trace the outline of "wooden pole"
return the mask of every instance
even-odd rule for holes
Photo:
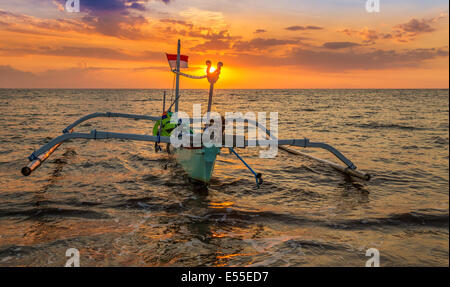
[[[367,181],[371,180],[371,175],[367,173],[356,170],[351,169],[347,167],[342,166],[330,161],[318,158],[313,156],[299,151],[293,150],[283,146],[279,146],[280,149],[285,151],[291,154],[302,156],[309,158],[327,165],[341,172],[351,176],[363,179]]]
[[[211,83],[210,86],[209,94],[208,107],[207,112],[209,113],[211,112],[212,104],[213,95],[214,89],[214,83]]]
[[[165,108],[166,96],[166,91],[164,91],[163,96],[163,112],[162,110],[163,114],[165,112]]]
[[[26,166],[21,169],[21,173],[25,176],[28,176],[44,162],[62,143],[58,143],[47,151],[47,152],[38,156],[37,159],[36,159],[32,161]],[[74,132],[73,131],[73,129],[68,132],[70,133]]]
[[[180,74],[179,76],[180,68],[180,50],[181,48],[180,39],[178,39],[177,48],[177,52],[176,71],[176,81],[175,100],[175,112],[178,112],[179,100],[179,84]]]

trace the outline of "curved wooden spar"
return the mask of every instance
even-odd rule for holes
[[[93,113],[85,116],[79,119],[65,128],[62,133],[67,133],[75,127],[80,124],[84,122],[93,118],[103,117],[107,117],[109,118],[113,117],[120,118],[125,118],[142,120],[158,121],[161,117],[142,115],[130,114],[118,113],[107,112],[103,113]]]

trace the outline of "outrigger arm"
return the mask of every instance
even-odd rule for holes
[[[74,133],[73,131],[76,126],[90,119],[101,117],[114,117],[155,121],[160,120],[160,116],[153,116],[118,113],[106,112],[104,113],[95,113],[84,116],[68,126],[63,130],[63,134],[55,138],[31,154],[28,158],[30,162],[28,165],[22,168],[22,174],[28,176],[58,148],[63,142],[73,139],[120,139],[151,142],[170,143],[170,137],[121,133],[109,132],[93,130],[89,133]],[[309,139],[277,139],[270,135],[270,131],[256,121],[246,120],[248,123],[252,124],[266,132],[270,139],[266,140],[245,140],[245,138],[238,141],[238,136],[234,136],[233,143],[231,146],[227,145],[224,140],[221,147],[234,148],[232,147],[266,146],[277,141],[278,146],[286,151],[297,154],[299,153],[295,151],[290,151],[282,146],[288,146],[309,147],[325,149],[333,154],[347,166],[346,168],[327,161],[322,161],[341,171],[350,175],[362,178],[367,180],[371,177],[366,174],[356,171],[356,166],[347,158],[335,148],[325,143],[317,142],[310,142]],[[236,146],[237,142],[243,142],[244,146]],[[194,142],[191,134],[190,143]]]
[[[28,158],[31,162],[21,170],[23,175],[28,176],[43,162],[64,142],[68,140],[75,139],[120,139],[140,141],[156,142],[158,141],[162,143],[170,143],[170,137],[132,134],[124,133],[107,132],[101,131],[93,130],[89,133],[79,133],[69,132],[59,136],[55,138],[37,150],[32,153]]]
[[[143,120],[158,121],[161,117],[142,115],[130,114],[118,113],[106,112],[104,113],[93,113],[85,116],[79,119],[70,125],[66,127],[63,131],[64,134],[69,132],[74,129],[73,128],[82,123],[93,118],[104,117],[126,118],[133,119]]]
[[[356,170],[357,168],[353,163],[336,149],[333,147],[325,143],[315,142],[310,142],[305,137],[304,142],[305,145],[296,145],[302,147],[313,147],[326,149],[334,155],[339,159],[346,164],[346,167],[342,166],[330,161],[322,159],[316,157],[302,152],[290,149],[282,145],[279,146],[280,149],[288,153],[305,157],[312,159],[327,165],[345,174],[359,178],[369,181],[371,179],[371,175],[367,173],[360,171]],[[276,140],[276,139],[266,127],[258,122],[254,120],[249,119],[245,119],[248,123],[253,125],[264,131],[269,139]]]

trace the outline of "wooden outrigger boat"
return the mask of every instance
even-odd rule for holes
[[[180,40],[178,40],[177,54],[168,59],[170,64],[171,59],[176,66],[172,71],[176,76],[175,98],[167,110],[165,106],[165,93],[163,101],[163,116],[154,116],[118,113],[109,112],[103,113],[94,113],[83,117],[68,126],[63,130],[63,134],[53,139],[31,154],[28,158],[30,163],[21,169],[23,176],[28,176],[35,170],[64,142],[71,139],[123,139],[127,140],[155,142],[155,151],[162,151],[160,144],[166,144],[168,153],[173,154],[180,165],[187,174],[189,178],[197,182],[208,184],[212,176],[217,155],[220,153],[221,148],[228,148],[231,153],[235,154],[238,158],[252,173],[258,188],[262,183],[262,175],[254,171],[233,148],[244,148],[250,146],[266,146],[274,141],[280,149],[289,153],[308,157],[328,165],[341,172],[353,177],[370,180],[370,175],[357,170],[355,165],[346,157],[336,149],[326,143],[312,142],[305,138],[301,139],[277,139],[262,125],[255,121],[245,119],[245,121],[266,133],[268,139],[258,140],[242,139],[243,146],[237,144],[236,136],[231,145],[224,141],[217,146],[205,146],[203,142],[197,147],[191,146],[196,136],[192,131],[185,136],[189,137],[189,145],[182,145],[173,149],[171,142],[172,131],[182,123],[171,120],[172,114],[171,110],[174,105],[175,114],[178,110],[180,94],[179,89],[180,75],[191,78],[198,79],[207,78],[210,84],[208,107],[208,113],[211,112],[214,86],[219,77],[223,64],[219,62],[216,70],[211,72],[211,62],[207,60],[207,75],[198,77],[185,74],[181,72],[181,61],[184,56],[180,54]],[[152,135],[144,135],[110,132],[93,130],[89,133],[80,133],[74,132],[74,128],[85,121],[98,117],[117,118],[124,118],[154,121],[155,123]],[[286,146],[321,148],[330,152],[342,162],[344,166],[287,148]],[[203,132],[207,129],[206,125]]]

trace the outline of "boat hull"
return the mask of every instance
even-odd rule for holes
[[[195,149],[181,148],[175,150],[175,157],[177,161],[183,169],[187,174],[189,178],[202,183],[208,184],[212,176],[217,155],[219,154],[220,150],[219,148],[212,146],[214,147],[206,147]]]

